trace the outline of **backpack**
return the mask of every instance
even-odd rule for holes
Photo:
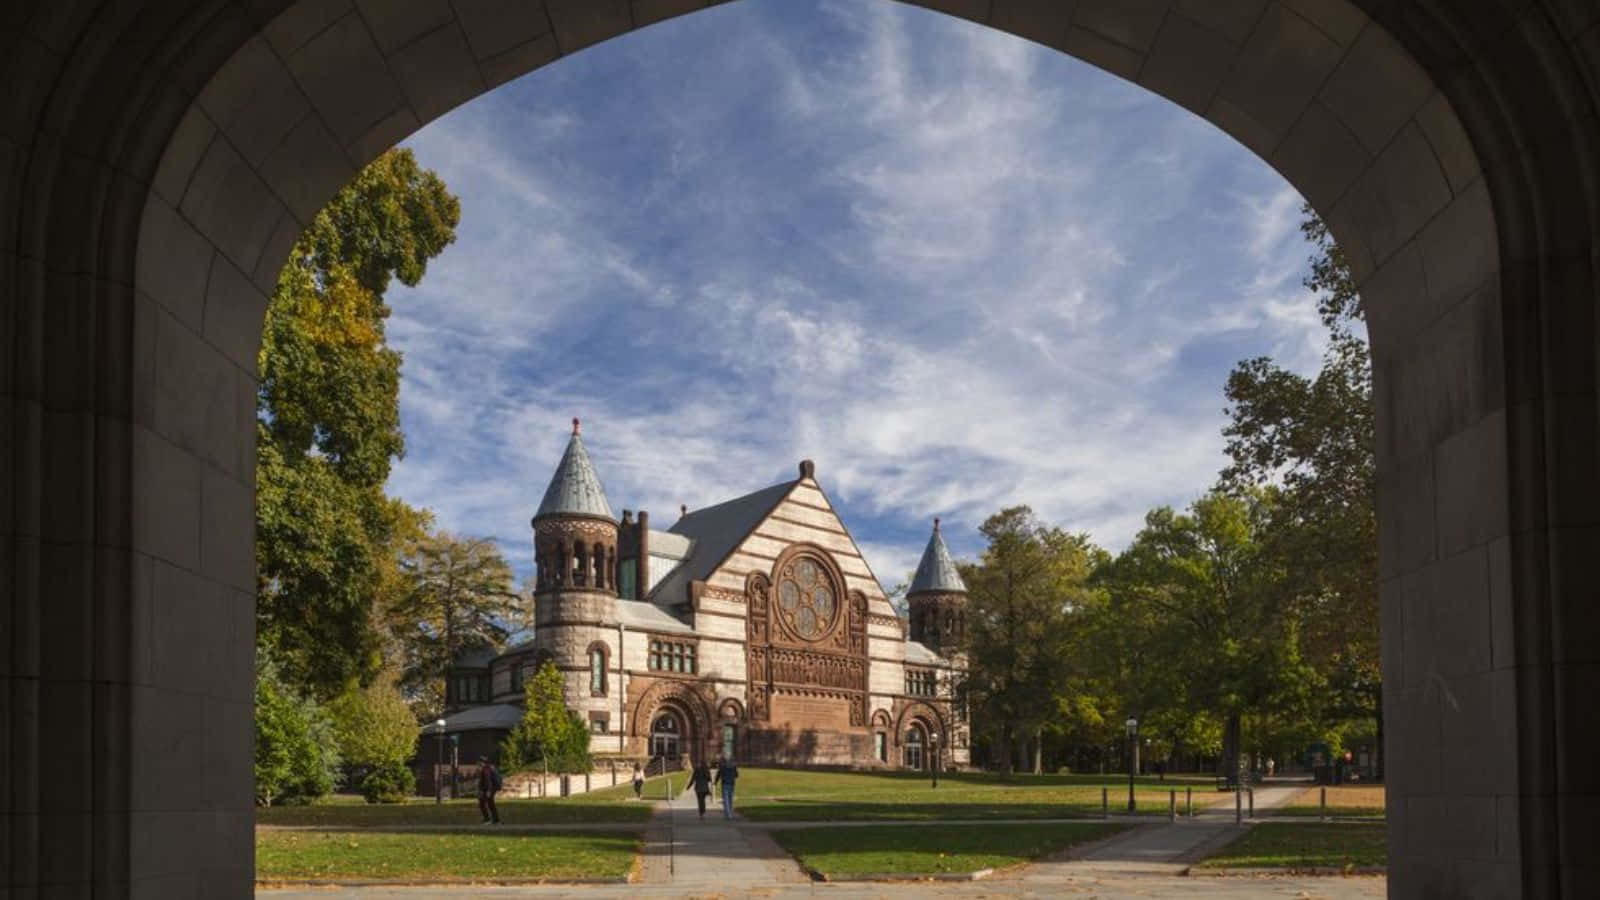
[[[502,789],[503,785],[503,779],[498,769],[490,768],[490,782],[494,791],[498,791]]]

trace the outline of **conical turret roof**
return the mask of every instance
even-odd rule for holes
[[[581,440],[579,419],[574,418],[571,437],[564,454],[549,484],[534,519],[550,515],[566,514],[595,516],[615,521],[603,488]]]
[[[908,594],[937,591],[966,593],[967,589],[942,538],[937,517],[934,521],[934,528],[909,588]]]

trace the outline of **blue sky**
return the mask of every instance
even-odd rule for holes
[[[909,576],[937,514],[957,556],[975,556],[983,518],[1017,502],[1116,551],[1127,543],[1152,505],[1187,503],[1214,481],[1222,459],[1223,381],[1236,360],[1264,353],[1305,372],[1314,369],[1324,341],[1311,298],[1299,283],[1310,251],[1297,231],[1301,198],[1279,175],[1213,126],[1148,92],[1051,50],[949,17],[881,1],[746,0],[659,24],[556,62],[446,115],[405,142],[462,200],[459,234],[416,289],[391,289],[390,342],[404,353],[401,407],[409,451],[392,473],[391,492],[434,510],[444,528],[496,538],[521,577],[531,570],[530,520],[577,415],[614,510],[646,508],[663,528],[681,504],[699,508],[791,477],[807,456],[886,589]]]

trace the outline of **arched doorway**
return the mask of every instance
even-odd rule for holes
[[[929,745],[928,732],[924,724],[919,719],[911,722],[904,737],[903,752],[903,767],[919,771],[927,770],[929,757]]]
[[[664,708],[656,714],[651,726],[650,733],[650,753],[653,758],[659,757],[671,762],[678,762],[688,745],[688,731],[686,721],[676,709]]]
[[[155,870],[242,896],[250,883],[250,746],[254,361],[266,296],[299,229],[358,166],[452,106],[558,57],[665,17],[646,4],[442,5],[395,0],[376,23],[348,3],[176,2],[23,7],[0,42],[7,82],[0,257],[0,413],[6,421],[0,564],[8,600],[6,803],[9,884],[128,883]],[[1600,622],[1592,613],[1600,429],[1595,254],[1600,225],[1600,62],[1589,52],[1599,27],[1591,3],[1464,1],[1447,4],[1268,0],[1239,4],[1159,3],[961,6],[986,25],[1048,45],[1133,80],[1205,117],[1274,164],[1328,221],[1360,280],[1375,352],[1384,659],[1391,792],[1412,824],[1391,832],[1391,883],[1398,894],[1579,896],[1590,886],[1585,850],[1594,794],[1584,777]],[[84,759],[70,817],[41,814],[49,758]],[[201,841],[164,869],[182,835]],[[182,645],[182,666],[156,650]]]

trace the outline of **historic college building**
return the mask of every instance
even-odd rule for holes
[[[965,627],[966,590],[935,524],[908,595],[909,622],[899,618],[816,479],[812,462],[801,461],[797,478],[704,509],[684,512],[666,531],[652,529],[648,512],[614,514],[574,422],[572,436],[532,522],[537,568],[535,639],[491,658],[488,654],[460,659],[449,682],[447,732],[459,733],[465,749],[494,747],[521,716],[522,680],[548,658],[566,673],[566,703],[590,724],[592,751],[600,758],[704,757],[730,753],[747,762],[927,768],[937,754],[942,766],[965,765],[969,759],[968,723],[950,699],[951,677],[962,664],[951,648]]]

